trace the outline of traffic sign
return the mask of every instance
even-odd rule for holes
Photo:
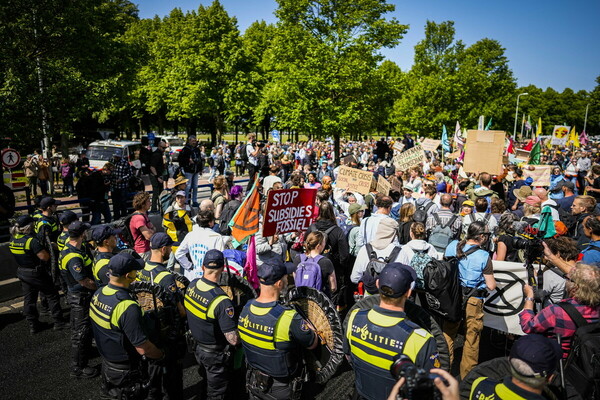
[[[274,141],[279,142],[280,140],[280,134],[278,130],[273,130],[272,132],[272,136]]]
[[[21,160],[20,154],[15,150],[11,148],[7,148],[7,149],[2,150],[1,154],[2,162],[3,166],[8,169],[12,169],[18,166]]]

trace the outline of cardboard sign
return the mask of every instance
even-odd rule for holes
[[[436,140],[428,138],[421,143],[423,150],[435,152],[441,143],[441,140]]]
[[[369,171],[365,171],[358,169],[345,166],[340,166],[336,182],[336,187],[364,194],[368,194],[373,178],[373,173]]]
[[[418,145],[400,154],[396,154],[393,160],[396,170],[404,171],[414,166],[418,165],[422,162],[426,161],[426,157],[424,152],[422,146]]]
[[[311,223],[314,212],[317,189],[288,189],[282,190],[270,191],[267,202],[267,207],[265,212],[263,230],[263,236],[267,237],[279,234],[302,231],[303,232],[307,230]]]
[[[394,143],[393,148],[395,150],[401,153],[404,148],[404,144],[401,142],[398,141]]]
[[[515,157],[515,159],[527,162],[529,161],[530,153],[531,152],[523,149],[517,149],[516,152],[514,159]]]
[[[343,158],[342,161],[343,161],[343,165],[351,166],[353,164],[358,164],[358,162],[355,156],[354,155],[350,155],[348,156]]]
[[[555,125],[553,129],[551,144],[561,146],[565,146],[568,139],[569,138],[570,126],[559,125]]]
[[[403,186],[401,182],[394,176],[392,176],[390,180],[391,186],[391,190],[401,193],[403,192],[402,187],[403,189]]]
[[[550,186],[550,177],[553,166],[549,165],[533,165],[534,169],[533,171],[529,170],[530,165],[527,165],[522,168],[525,180],[529,177],[533,178],[533,182],[531,186]]]
[[[507,262],[501,261],[493,261],[494,278],[497,284],[497,289],[491,293],[485,300],[483,308],[484,314],[484,326],[508,333],[519,335],[524,335],[519,322],[519,313],[523,310],[524,302],[523,287],[527,279],[527,272],[522,263]]]
[[[505,131],[488,131],[468,130],[467,139],[465,150],[464,163],[464,171],[470,173],[476,173],[487,172],[493,175],[498,175],[502,173],[503,158],[505,143]]]
[[[391,184],[382,176],[380,175],[378,176],[377,187],[377,192],[385,195],[389,195],[389,192],[391,188]]]

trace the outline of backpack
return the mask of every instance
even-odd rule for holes
[[[213,157],[211,156],[210,155],[207,159],[207,163],[209,167],[214,167],[215,165],[215,161]]]
[[[124,218],[118,220],[113,223],[113,228],[121,230],[120,238],[122,242],[130,248],[133,248],[134,244],[134,239],[130,229],[130,223],[133,216],[141,213],[137,212],[133,212],[133,213],[129,215]]]
[[[410,233],[410,229],[414,221],[406,221],[404,222],[400,222],[399,227],[398,234],[399,242],[402,246],[403,245],[407,243],[411,240]]]
[[[348,225],[346,221],[348,219],[344,213],[340,211],[336,216],[336,223],[342,230],[345,236],[348,237],[350,230],[355,226],[351,225]]]
[[[333,226],[329,228],[324,232],[326,239],[326,245],[323,251],[323,254],[329,255],[328,258],[333,261],[332,259],[331,252],[331,247],[330,242],[328,237],[331,232],[337,227],[337,225],[333,225]]]
[[[427,205],[419,204],[413,216],[413,221],[418,222],[425,223],[427,219],[428,214],[427,213],[429,210],[434,204],[431,200]]]
[[[159,202],[160,214],[164,214],[173,201],[173,197],[171,191],[169,190],[163,190],[160,195],[159,198]]]
[[[459,278],[459,258],[455,257],[448,257],[443,260],[439,260],[432,258],[423,271],[423,278],[427,305],[426,308],[433,314],[451,322],[458,322],[462,320],[463,314],[463,298],[462,287]],[[478,245],[465,252],[463,258],[471,254],[480,249]]]
[[[369,294],[377,294],[378,290],[375,283],[379,275],[385,266],[391,261],[396,259],[401,249],[400,247],[396,246],[388,256],[384,258],[378,257],[371,244],[367,242],[366,248],[369,259],[369,261],[361,279],[365,289]]]
[[[566,312],[573,321],[577,328],[571,342],[571,350],[566,362],[564,369],[564,374],[566,379],[576,390],[580,394],[582,398],[596,399],[600,394],[600,323],[589,323],[571,303],[562,302],[557,304],[560,307]]]
[[[453,239],[452,227],[458,216],[453,215],[446,225],[442,224],[437,214],[433,214],[436,223],[434,227],[431,232],[428,242],[435,247],[438,252],[444,252],[446,248]]]
[[[246,144],[240,152],[240,158],[244,163],[248,163],[249,160],[247,152],[247,148],[248,144]]]
[[[225,205],[221,214],[219,230],[221,235],[227,236],[231,235],[231,229],[228,225],[231,220],[237,211],[241,204],[238,200],[231,200]]]
[[[412,249],[414,254],[410,262],[410,266],[415,270],[417,277],[416,288],[420,289],[424,289],[423,272],[427,265],[433,258],[428,254],[428,250],[416,250]]]
[[[313,258],[301,253],[300,258],[300,263],[295,272],[295,276],[294,280],[296,287],[304,286],[313,288],[317,290],[322,290],[322,274],[321,269],[318,263],[323,257],[321,254]]]

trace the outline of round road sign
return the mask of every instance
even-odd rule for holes
[[[19,153],[15,150],[11,148],[7,148],[7,149],[2,150],[1,154],[2,162],[3,166],[8,169],[12,169],[18,166],[21,160]]]

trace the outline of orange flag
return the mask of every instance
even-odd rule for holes
[[[232,232],[231,236],[239,243],[241,243],[250,236],[257,232],[259,228],[260,200],[260,195],[257,189],[258,178],[256,179],[252,188],[229,223]]]

